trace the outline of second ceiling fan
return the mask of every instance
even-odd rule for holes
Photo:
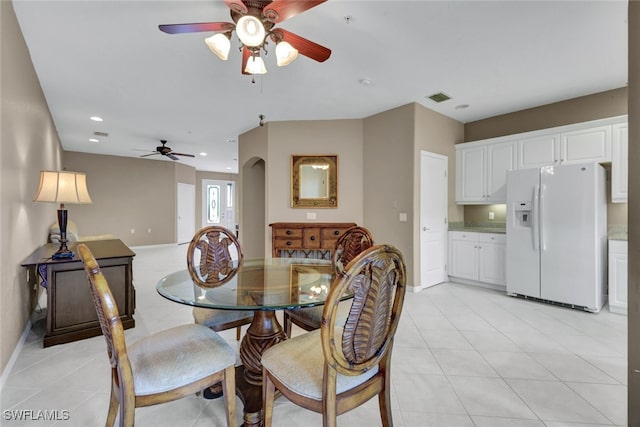
[[[170,34],[201,32],[217,32],[212,36],[204,40],[214,54],[223,60],[227,59],[230,48],[230,41],[231,33],[235,30],[242,44],[242,74],[262,74],[266,73],[264,62],[260,54],[262,49],[266,52],[265,46],[269,37],[276,45],[277,66],[287,65],[297,58],[298,53],[320,62],[326,61],[331,56],[331,50],[327,48],[281,28],[273,28],[276,24],[295,16],[326,1],[321,0],[223,0],[230,10],[232,22],[213,22],[159,25],[159,29],[164,32]]]

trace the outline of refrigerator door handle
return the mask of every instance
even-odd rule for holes
[[[544,219],[543,215],[544,209],[544,197],[546,186],[542,184],[539,191],[539,199],[537,215],[537,219],[539,231],[539,242],[541,250],[544,251],[546,250],[546,247],[544,235]]]
[[[535,250],[539,250],[539,232],[538,228],[539,220],[539,197],[540,189],[538,185],[535,185],[533,191],[533,205],[532,232],[532,236],[533,246]]]

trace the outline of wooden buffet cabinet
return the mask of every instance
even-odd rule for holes
[[[47,290],[47,302],[46,331],[43,343],[44,347],[74,341],[99,335],[102,333],[91,295],[83,263],[77,255],[76,243],[69,243],[69,249],[76,254],[72,259],[51,260],[51,256],[58,248],[59,244],[47,244],[40,247],[20,264],[27,269],[29,275],[38,275],[42,280],[42,284]],[[134,328],[135,290],[133,286],[132,259],[135,254],[121,240],[114,239],[82,242],[91,250],[108,282],[115,299],[124,329]]]
[[[297,222],[291,223],[280,222],[270,224],[272,231],[272,257],[281,257],[285,251],[322,251],[330,253],[333,249],[338,238],[341,235],[348,229],[357,225],[354,223],[326,223],[304,222]]]

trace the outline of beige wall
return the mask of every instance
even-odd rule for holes
[[[625,87],[607,91],[503,115],[465,124],[464,129],[465,142],[513,134],[600,119],[618,116],[627,114],[628,89]],[[627,203],[608,203],[608,227],[627,225]],[[464,210],[464,221],[473,221],[482,217],[482,222],[488,221],[485,211],[486,207],[475,205],[465,205]]]
[[[246,258],[262,258],[271,253],[270,244],[267,240],[268,224],[266,209],[268,202],[268,186],[266,175],[268,152],[268,129],[270,122],[264,126],[253,129],[241,135],[238,139],[239,178],[238,182],[240,206],[239,210],[240,240]]]
[[[74,152],[65,152],[63,166],[68,170],[87,172],[87,184],[93,203],[88,205],[69,205],[69,218],[77,224],[80,235],[112,234],[130,246],[176,243],[177,216],[176,203],[177,182],[196,184],[195,169],[177,162],[102,155]]]
[[[364,118],[363,146],[364,206],[364,223],[372,232],[377,243],[393,243],[403,254],[407,265],[408,281],[410,286],[418,285],[415,281],[419,274],[420,245],[419,219],[420,207],[419,202],[420,154],[422,150],[448,156],[449,180],[449,194],[455,194],[455,144],[463,139],[463,124],[413,103]],[[449,197],[449,221],[462,220],[462,208],[455,205],[455,198]],[[408,222],[399,222],[399,215],[402,211],[408,214]]]
[[[328,120],[317,121],[269,122],[264,126],[241,135],[239,139],[239,161],[242,168],[254,165],[257,159],[264,159],[265,187],[264,199],[265,225],[264,254],[271,255],[271,231],[267,224],[275,222],[307,222],[306,213],[311,212],[316,214],[315,222],[354,222],[362,225],[363,187],[362,164],[362,120]],[[329,209],[291,209],[290,190],[290,163],[292,154],[338,154],[338,207]],[[248,218],[247,215],[255,215],[255,210],[261,208],[260,201],[243,193],[241,211],[241,241],[246,251],[250,253],[259,253],[258,249],[248,247],[249,237],[242,232],[248,225],[256,223],[255,219]],[[245,183],[241,172],[242,192],[259,191]],[[251,239],[251,245],[258,245],[257,239]]]
[[[507,135],[548,128],[627,114],[627,99],[628,91],[626,87],[607,91],[528,109],[489,118],[465,124],[465,130],[464,141],[466,142]]]
[[[32,202],[39,183],[39,171],[44,169],[57,170],[61,169],[62,149],[28,51],[18,25],[11,1],[0,1],[0,60],[2,67],[0,82],[1,103],[0,164],[1,168],[0,187],[0,363],[3,384],[8,373],[6,369],[13,351],[28,323],[31,311],[31,295],[24,271],[19,264],[38,247],[46,242],[49,225],[56,220],[56,205]]]

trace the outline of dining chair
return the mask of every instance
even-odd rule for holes
[[[322,414],[324,426],[335,426],[337,416],[357,407],[377,395],[382,425],[388,427],[393,426],[390,399],[390,374],[393,340],[402,310],[406,288],[406,269],[402,254],[395,247],[388,245],[378,245],[366,250],[348,264],[344,273],[335,278],[324,306],[320,329],[280,342],[267,350],[262,354],[263,374],[263,395],[264,427],[271,427],[273,411],[273,402],[276,389],[294,404]],[[338,305],[345,294],[353,295],[346,324],[342,326],[337,324]]]
[[[209,328],[195,324],[182,325],[142,338],[130,345],[126,344],[123,326],[118,312],[117,303],[99,266],[93,255],[86,245],[78,244],[77,249],[89,279],[89,286],[102,331],[107,343],[107,351],[112,369],[111,393],[106,426],[113,426],[119,414],[119,426],[134,426],[136,408],[170,402],[198,392],[220,381],[223,386],[227,425],[236,427],[235,406],[235,352],[225,340]]]
[[[344,267],[359,254],[374,245],[373,237],[366,227],[354,226],[345,231],[337,240],[332,253],[332,267],[335,275],[341,274],[344,270]],[[291,338],[292,327],[292,323],[307,331],[311,331],[319,328],[322,317],[323,306],[317,307],[290,309],[284,310],[283,317],[284,328],[287,336]],[[346,319],[346,314],[341,307],[339,318]]]
[[[189,274],[194,282],[203,287],[217,287],[232,279],[235,275],[244,257],[241,245],[233,233],[226,228],[219,226],[207,226],[196,232],[189,245],[187,252],[187,263]],[[229,329],[236,328],[236,339],[240,341],[241,333],[241,326],[251,323],[253,316],[253,311],[224,310],[195,307],[192,312],[195,323],[206,326],[217,332]],[[233,258],[237,259],[237,263],[234,267]]]

